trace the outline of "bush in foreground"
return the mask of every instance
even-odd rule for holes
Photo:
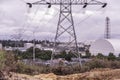
[[[78,64],[70,65],[64,65],[64,64],[60,62],[59,65],[57,65],[51,68],[50,66],[30,64],[29,65],[22,62],[18,60],[18,59],[12,52],[8,52],[2,51],[4,52],[0,52],[0,71],[14,72],[26,74],[33,75],[43,73],[48,73],[52,72],[59,75],[64,75],[77,73],[89,71],[96,68],[109,68],[116,69],[120,68],[120,61],[114,60],[102,59],[94,58],[91,60],[83,64],[81,68]]]
[[[86,67],[87,65],[90,69],[99,68],[112,68],[116,69],[120,68],[120,61],[115,60],[113,61],[105,59],[92,59],[92,60],[84,64]]]
[[[31,75],[33,75],[43,73],[49,73],[50,71],[48,67],[46,66],[40,65],[42,66],[33,65],[29,65],[25,64],[22,62],[18,62],[16,67],[16,71],[14,72],[21,73]]]

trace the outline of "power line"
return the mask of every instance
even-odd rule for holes
[[[73,17],[72,14],[72,5],[83,5],[83,8],[85,8],[89,5],[102,5],[102,8],[106,7],[107,3],[103,3],[99,1],[93,0],[92,0],[89,2],[86,0],[81,0],[83,1],[79,0],[59,0],[61,1],[55,0],[48,0],[50,1],[44,0],[45,1],[41,0],[43,1],[39,1],[31,3],[27,3],[31,9],[33,5],[48,5],[48,9],[49,8],[53,5],[59,5],[60,7],[60,11],[58,23],[57,28],[56,34],[54,42],[54,50],[51,56],[51,62],[53,62],[54,56],[56,54],[59,52],[60,53],[58,50],[59,46],[58,43],[61,38],[64,34],[68,34],[68,36],[70,36],[72,38],[70,42],[69,40],[69,43],[66,43],[66,47],[63,49],[66,50],[68,49],[74,53],[75,56],[76,54],[79,59],[79,64],[82,65],[81,63],[81,59],[80,54],[78,51],[77,39],[75,30]],[[68,47],[71,45],[73,45],[74,43],[74,46],[70,48]],[[65,25],[63,24],[67,23],[67,25]]]
[[[76,24],[78,25],[82,23],[91,17],[95,14],[98,13],[96,12],[102,9],[101,7],[100,9],[96,10],[97,11],[93,14],[89,15],[78,23]]]

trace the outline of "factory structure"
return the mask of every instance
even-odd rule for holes
[[[120,40],[116,39],[101,39],[97,40],[93,43],[91,44],[90,51],[92,55],[98,55],[96,54],[101,53],[106,56],[110,54],[108,53],[114,53],[115,56],[118,56],[120,53]]]
[[[98,55],[96,54],[100,53],[106,56],[110,54],[108,53],[112,53],[116,56],[119,56],[120,52],[120,39],[113,39],[111,38],[110,29],[110,21],[109,17],[106,17],[106,25],[105,30],[104,39],[99,39],[93,42],[91,45],[90,49],[89,49],[92,55]]]

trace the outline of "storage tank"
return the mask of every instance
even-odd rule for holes
[[[91,44],[90,51],[92,55],[97,55],[98,53],[102,53],[102,54],[107,56],[108,55],[110,54],[108,53],[114,53],[114,55],[118,56],[120,53],[120,40],[118,39],[100,39],[98,40],[97,40]]]

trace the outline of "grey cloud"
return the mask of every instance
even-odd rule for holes
[[[0,23],[1,33],[0,37],[2,40],[4,34],[7,35],[7,40],[9,37],[9,35],[11,35],[15,32],[14,29],[21,28],[23,28],[23,25],[25,25],[25,34],[23,34],[24,38],[29,37],[31,40],[32,38],[32,36],[31,35],[33,31],[35,31],[37,40],[38,39],[53,39],[54,36],[56,31],[59,14],[58,10],[55,10],[54,16],[53,18],[47,21],[43,25],[43,21],[42,23],[41,20],[39,24],[28,24],[27,22],[27,18],[25,14],[28,12],[28,8],[24,2],[21,1],[23,0],[0,0]],[[95,7],[90,6],[87,10],[97,10],[103,12],[105,13],[101,14],[97,13],[94,14],[90,17],[89,18],[88,15],[83,14],[83,11],[85,11],[81,8],[82,6],[73,7],[73,13],[77,15],[74,17],[76,32],[78,38],[76,38],[80,41],[83,41],[89,39],[94,39],[101,38],[103,36],[105,27],[105,17],[108,16],[109,16],[111,20],[111,25],[110,23],[112,33],[116,34],[120,34],[119,29],[120,21],[119,23],[120,18],[119,13],[120,15],[120,9],[119,5],[120,1],[118,0],[117,1],[113,0],[107,0],[108,4],[108,6],[104,12],[104,9],[98,10],[100,7],[101,6]],[[43,9],[48,7],[44,6],[40,6],[40,11],[45,10]],[[4,30],[7,29],[9,30],[11,34],[8,32],[2,30]],[[81,23],[81,21],[85,19],[87,17],[88,17],[86,20]],[[31,10],[31,12],[35,10],[36,7],[33,7],[35,8]],[[82,14],[85,16],[83,17],[79,16]],[[117,36],[113,38],[119,38],[120,36]],[[27,2],[30,1],[28,0],[24,0]],[[55,9],[54,6],[52,7]],[[31,1],[33,1],[33,0],[29,0]],[[56,8],[59,9],[59,7]],[[103,1],[105,0],[101,0]]]

